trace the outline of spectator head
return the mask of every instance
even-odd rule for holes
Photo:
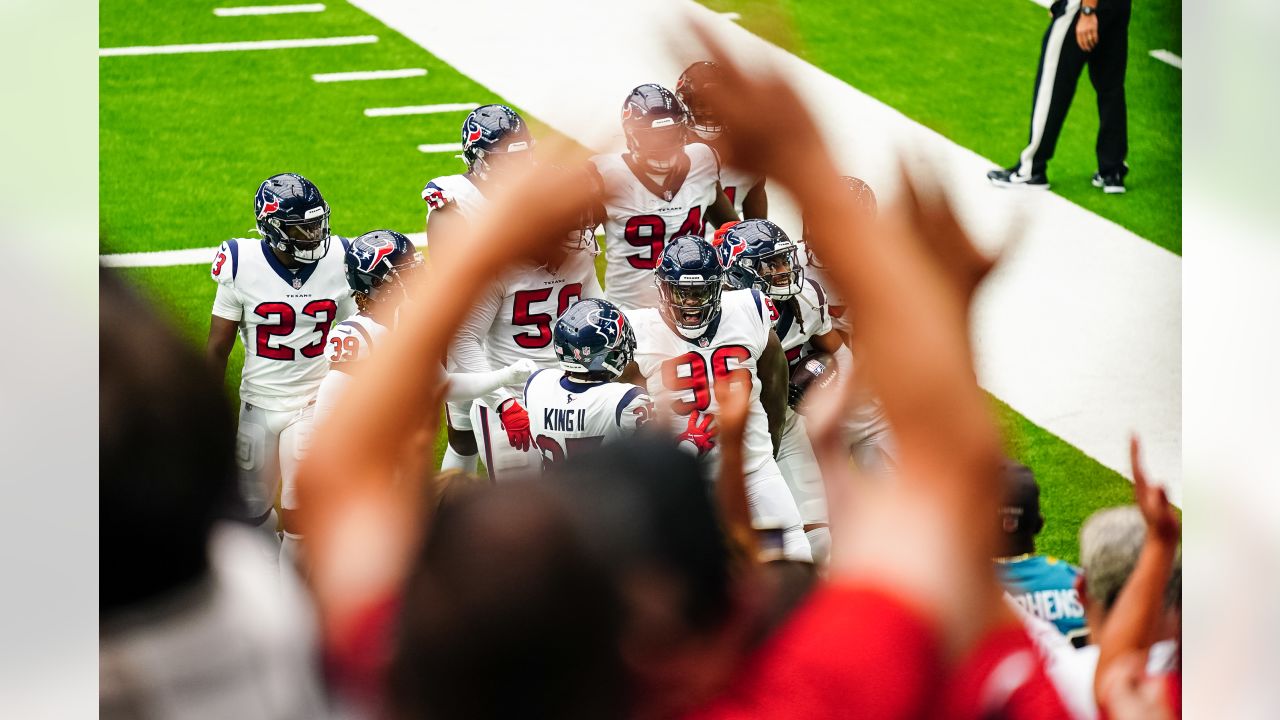
[[[1087,518],[1080,531],[1080,554],[1082,569],[1080,597],[1085,606],[1087,624],[1095,637],[1135,567],[1146,537],[1146,524],[1136,504],[1099,510]],[[1175,564],[1165,591],[1165,607],[1170,616],[1169,627],[1180,625],[1181,587],[1181,561],[1179,557]]]
[[[1012,557],[1035,552],[1035,538],[1043,528],[1044,520],[1040,507],[1040,490],[1031,468],[1014,461],[1006,461],[1003,470],[1005,494],[1000,510],[1000,520],[1004,543],[1003,557]]]
[[[100,270],[100,429],[99,441],[100,555],[104,569],[100,592],[101,618],[163,596],[202,577],[208,569],[207,541],[212,525],[218,518],[235,516],[239,507],[234,463],[235,429],[222,381],[195,349],[185,342],[112,271]]]

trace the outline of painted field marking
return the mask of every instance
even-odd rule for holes
[[[737,22],[741,20],[741,15],[736,12],[725,12],[719,14],[723,17],[731,21]]]
[[[308,4],[256,6],[228,7],[213,9],[213,15],[220,17],[253,16],[267,15],[322,12],[326,9],[323,3],[310,3]]]
[[[423,68],[407,68],[403,69],[343,72],[312,74],[313,81],[321,83],[389,79],[394,79],[426,76],[428,71]]]
[[[100,57],[202,53],[287,49],[342,46],[376,43],[379,38],[374,35],[319,38],[232,42],[101,48],[97,51]]]
[[[105,267],[163,267],[211,264],[220,246],[174,250],[109,254],[99,255],[100,264]],[[405,234],[419,248],[427,247],[427,238],[424,232]],[[246,242],[257,242],[253,239],[245,239]]]
[[[1167,50],[1161,49],[1149,51],[1150,56],[1160,61],[1168,64],[1180,70],[1182,69],[1182,58],[1175,54]]]
[[[413,115],[433,114],[450,112],[469,111],[478,107],[478,103],[449,103],[430,105],[375,108],[364,109],[364,115],[368,117],[379,117]]]
[[[444,143],[442,144],[423,144],[416,147],[420,152],[427,153],[452,152],[460,152],[463,146],[459,143]]]

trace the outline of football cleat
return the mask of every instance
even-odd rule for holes
[[[634,88],[626,98],[622,107],[622,124],[628,150],[633,161],[648,171],[657,174],[665,174],[675,166],[687,141],[688,113],[682,103],[671,91],[656,84],[645,84]]]
[[[802,290],[804,273],[798,261],[798,247],[778,225],[768,220],[754,219],[736,223],[722,234],[717,233],[717,249],[721,262],[726,267],[726,285],[731,289],[743,289],[754,288],[776,300],[789,300]]]
[[[590,298],[577,301],[567,309],[554,326],[552,343],[561,368],[568,372],[585,374],[601,373],[611,380],[621,375],[632,360],[636,345],[636,338],[633,330],[622,311],[613,304],[601,299]]]
[[[363,234],[353,240],[345,256],[347,281],[353,292],[375,301],[383,299],[390,291],[406,295],[404,274],[423,264],[423,257],[411,240],[402,234],[391,230],[376,230]]]
[[[494,174],[501,174],[500,167],[504,164],[527,163],[532,161],[532,150],[534,142],[526,124],[518,113],[508,107],[498,104],[480,106],[469,114],[463,123],[461,132],[463,151],[462,157],[470,173],[482,179],[490,179]]]
[[[878,204],[874,192],[866,182],[853,176],[841,176],[840,181],[858,210],[869,220],[874,220],[878,211]],[[806,223],[802,227],[802,237],[804,241],[807,265],[820,269],[824,267],[820,260],[810,247],[809,240],[808,227]]]
[[[994,185],[1004,188],[1023,188],[1045,190],[1049,189],[1050,185],[1044,173],[1025,175],[1019,172],[1019,167],[992,170],[987,175],[988,180]]]
[[[723,125],[709,104],[706,92],[708,87],[721,83],[721,69],[715,62],[701,61],[692,64],[683,71],[676,85],[676,96],[685,106],[689,114],[691,128],[698,137],[706,141],[714,140],[724,130]]]
[[[261,183],[255,196],[255,213],[258,230],[269,245],[303,263],[313,263],[324,257],[328,250],[330,239],[329,220],[330,210],[316,186],[304,177],[294,173],[282,173],[271,177]]]
[[[725,272],[715,249],[706,239],[698,235],[682,235],[674,238],[664,247],[655,270],[655,281],[659,294],[659,311],[665,320],[685,338],[696,339],[704,335],[708,327],[719,317]]]

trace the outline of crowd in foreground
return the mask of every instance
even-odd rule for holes
[[[746,72],[703,36],[720,69],[705,101],[729,131],[717,149],[725,163],[768,178],[797,198],[809,251],[822,257],[828,291],[838,295],[857,326],[850,355],[858,360],[838,381],[811,391],[793,409],[802,416],[826,504],[822,568],[795,496],[773,498],[795,516],[771,518],[761,510],[770,465],[753,457],[763,437],[777,456],[785,415],[765,414],[763,405],[787,406],[786,364],[766,310],[771,288],[722,291],[734,262],[733,227],[701,243],[694,234],[654,246],[659,309],[647,321],[606,300],[578,327],[579,337],[614,328],[591,359],[562,358],[568,383],[600,383],[599,371],[626,380],[629,365],[643,370],[640,338],[628,359],[627,329],[665,327],[694,347],[719,314],[737,313],[760,324],[738,358],[647,374],[642,388],[680,387],[703,367],[706,402],[695,394],[683,414],[661,394],[617,409],[654,414],[611,441],[557,457],[533,481],[481,482],[463,469],[438,474],[422,465],[442,404],[473,377],[449,364],[463,329],[495,279],[522,261],[545,267],[598,193],[575,173],[545,170],[547,163],[511,168],[506,182],[493,186],[465,244],[433,243],[430,264],[398,272],[394,330],[379,338],[377,351],[356,358],[298,460],[285,529],[306,541],[299,557],[305,586],[261,553],[261,537],[244,520],[262,513],[237,481],[237,430],[221,394],[220,369],[203,362],[108,273],[102,276],[102,715],[105,717],[1162,717],[1180,716],[1180,619],[1176,572],[1180,528],[1163,492],[1145,477],[1133,442],[1135,507],[1099,512],[1081,530],[1082,572],[1034,554],[1041,524],[1037,489],[1025,468],[1008,463],[988,399],[975,383],[968,310],[992,262],[976,251],[928,173],[904,173],[901,196],[873,217],[852,202],[808,112],[785,82],[769,72]],[[893,431],[892,468],[851,463],[847,417],[873,397]],[[492,398],[496,422],[472,408],[476,425],[517,445],[548,417],[511,398]],[[370,255],[414,255],[394,237],[364,238]],[[569,336],[564,347],[598,347]]]

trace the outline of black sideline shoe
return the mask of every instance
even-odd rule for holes
[[[987,174],[988,180],[997,187],[1012,188],[1025,188],[1043,190],[1047,190],[1050,186],[1044,173],[1027,176],[1017,173],[1018,167],[1013,168],[993,170]]]

